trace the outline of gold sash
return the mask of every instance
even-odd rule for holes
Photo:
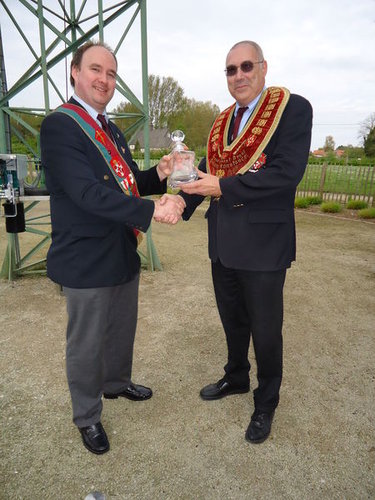
[[[241,132],[232,143],[228,145],[228,132],[235,108],[235,103],[223,111],[216,119],[209,135],[207,146],[207,171],[211,174],[221,178],[245,173],[249,171],[257,172],[266,162],[266,156],[263,152],[279,123],[280,119],[289,99],[290,93],[288,89],[281,87],[270,87],[264,90],[254,112]]]

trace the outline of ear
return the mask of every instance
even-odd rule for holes
[[[74,80],[76,80],[76,78],[79,72],[79,68],[77,66],[73,66],[71,69],[71,74]]]
[[[267,61],[264,61],[262,65],[263,75],[265,77],[267,73],[268,69],[268,66]]]

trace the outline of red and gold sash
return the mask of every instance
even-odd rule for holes
[[[281,87],[271,87],[265,89],[251,117],[241,132],[232,143],[228,145],[228,132],[235,108],[235,103],[223,111],[216,119],[210,132],[207,145],[207,169],[210,174],[220,177],[227,177],[239,174],[243,174],[248,171],[257,172],[266,162],[266,156],[263,152],[279,123],[280,119],[289,99],[290,93],[288,89]]]
[[[65,103],[54,111],[61,112],[69,116],[76,121],[76,122],[86,134],[93,143],[98,149],[119,186],[126,195],[131,196],[140,197],[135,178],[130,168],[127,164],[125,160],[121,155],[113,142],[92,117],[82,107],[69,103]],[[139,241],[139,231],[134,229],[135,233]]]

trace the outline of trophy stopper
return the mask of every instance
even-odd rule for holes
[[[172,149],[172,151],[181,151],[185,149],[185,144],[183,144],[183,141],[185,137],[185,134],[180,130],[174,130],[171,135],[171,139],[175,144]]]
[[[176,188],[182,184],[192,182],[198,178],[197,172],[194,166],[195,155],[194,151],[189,151],[183,141],[186,135],[180,130],[176,130],[171,133],[171,140],[173,141],[174,145],[172,149],[173,161],[172,174],[169,176],[168,183],[171,188]]]

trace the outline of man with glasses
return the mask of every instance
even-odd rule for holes
[[[283,288],[287,269],[295,259],[296,244],[295,239],[294,201],[296,188],[304,173],[310,148],[312,121],[312,108],[308,101],[282,87],[266,87],[267,62],[259,45],[251,41],[242,41],[231,47],[226,60],[226,73],[228,90],[236,102],[221,113],[215,121],[208,138],[207,156],[199,165],[199,180],[183,186],[181,194],[187,203],[183,216],[187,221],[206,195],[212,197],[207,214],[209,238],[209,255],[212,262],[212,275],[217,305],[227,340],[228,354],[224,377],[202,389],[200,395],[203,400],[215,400],[234,394],[247,393],[250,387],[248,351],[251,336],[256,357],[258,386],[254,391],[254,410],[245,437],[252,443],[261,443],[269,436],[275,410],[278,405],[282,374]]]

